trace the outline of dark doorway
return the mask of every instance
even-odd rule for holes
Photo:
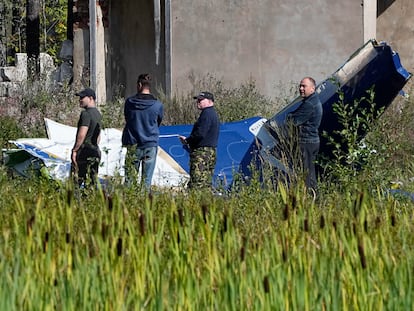
[[[378,17],[390,7],[395,1],[396,0],[377,0],[377,17]]]
[[[122,1],[111,1],[110,8],[109,31],[109,41],[107,53],[107,89],[109,97],[119,95],[124,96],[133,95],[136,91],[136,81],[139,74],[144,73],[150,73],[153,78],[155,87],[152,89],[160,88],[165,91],[166,86],[165,21],[165,1],[160,1],[160,19],[159,36],[157,36],[153,1],[141,0],[126,0]],[[159,38],[159,49],[157,49],[157,38]]]

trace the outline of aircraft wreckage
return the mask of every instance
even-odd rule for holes
[[[388,107],[412,76],[401,64],[398,53],[394,52],[388,44],[371,40],[359,49],[335,72],[316,87],[323,106],[323,118],[319,130],[331,135],[341,126],[333,108],[334,104],[340,102],[339,93],[343,96],[343,102],[352,102],[365,96],[367,91],[372,89],[375,97],[373,101],[375,110],[379,111]],[[260,164],[265,162],[282,171],[286,170],[277,152],[281,137],[275,134],[274,129],[284,125],[287,113],[297,108],[301,98],[297,98],[268,120],[261,117],[254,117],[236,122],[221,123],[214,181],[215,185],[227,189],[231,188],[236,174],[248,178],[251,174],[251,162]],[[34,160],[40,162],[42,167],[45,167],[52,178],[62,180],[68,178],[70,173],[70,151],[74,143],[76,128],[57,123],[45,118],[48,138],[24,138],[12,141],[19,149],[7,152],[5,164],[23,175]],[[152,184],[161,187],[184,187],[189,178],[189,152],[178,140],[178,135],[188,135],[191,131],[192,125],[160,126],[160,146]],[[102,130],[100,146],[102,153],[99,177],[103,179],[113,176],[123,176],[126,150],[121,145],[121,131],[113,128]],[[329,155],[332,147],[322,137],[320,152]],[[357,103],[362,107],[366,104],[363,100]],[[360,133],[362,137],[366,133]]]

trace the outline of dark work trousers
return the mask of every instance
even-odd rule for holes
[[[315,165],[316,158],[319,151],[320,143],[299,143],[302,156],[303,165],[304,171],[306,178],[305,182],[307,187],[312,189],[317,190],[317,183]]]
[[[101,157],[101,153],[98,146],[90,145],[85,145],[79,149],[77,154],[78,174],[78,184],[81,185],[88,180],[93,184],[95,183],[98,174],[98,170],[100,162]]]

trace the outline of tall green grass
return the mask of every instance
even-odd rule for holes
[[[411,203],[396,200],[385,193],[362,190],[343,196],[332,195],[316,201],[300,187],[286,188],[280,184],[277,191],[241,191],[237,196],[215,197],[205,193],[182,194],[163,192],[145,196],[118,188],[109,194],[104,191],[90,191],[87,196],[77,197],[69,184],[51,191],[42,183],[34,184],[30,193],[25,181],[19,181],[19,191],[7,185],[7,178],[2,178],[2,197],[0,210],[2,222],[0,237],[0,308],[6,310],[88,310],[92,309],[119,310],[141,309],[158,310],[376,310],[410,310],[414,301],[413,279],[414,255],[413,212]]]
[[[406,195],[392,196],[387,189],[391,180],[402,180],[402,190],[412,191],[412,163],[412,99],[407,99],[395,110],[388,110],[374,125],[366,139],[378,156],[367,158],[367,165],[357,172],[351,171],[345,186],[321,179],[320,193],[316,199],[306,191],[299,175],[294,185],[263,185],[253,178],[248,185],[241,183],[236,191],[221,197],[202,192],[189,193],[157,189],[150,195],[145,195],[137,189],[114,183],[107,189],[76,191],[70,183],[58,183],[41,176],[30,180],[13,178],[1,167],[0,174],[0,310],[268,310],[411,310],[414,303],[413,273],[414,261],[413,202]],[[250,84],[230,91],[236,104],[240,98],[250,98],[242,105],[253,105],[259,97]],[[34,102],[27,105],[27,114],[19,120],[30,125],[30,111],[44,111],[52,114],[54,110],[44,109],[43,103]],[[168,122],[173,123],[192,123],[180,114],[187,109],[185,99]],[[102,110],[113,127],[121,119],[109,117],[110,108]],[[220,86],[213,83],[209,89],[220,97],[220,90]],[[166,104],[168,110],[175,106],[173,101]],[[113,104],[120,110],[122,99]],[[193,110],[184,116],[192,119]],[[12,133],[19,127],[10,127]],[[251,96],[242,96],[247,91]]]

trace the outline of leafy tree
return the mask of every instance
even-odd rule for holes
[[[40,35],[41,41],[41,50],[54,58],[55,62],[59,62],[58,56],[61,45],[64,40],[73,38],[73,33],[68,34],[68,30],[73,31],[73,28],[67,26],[68,10],[72,11],[73,1],[61,0],[42,0],[42,7],[41,11],[42,13],[40,17],[42,31]]]
[[[25,24],[24,20],[25,12],[25,7],[21,1],[4,0],[0,2],[0,41],[2,42],[1,51],[1,57],[0,61],[3,67],[5,65],[13,64],[15,54],[24,50],[24,32]]]
[[[51,55],[57,63],[58,59],[58,54],[62,42],[66,39],[69,30],[67,26],[68,9],[72,9],[73,1],[61,0],[1,0],[0,5],[0,66],[9,65],[13,65],[14,61],[15,53],[28,52],[29,56],[32,54],[36,55],[40,52],[45,52]],[[25,11],[29,9],[30,13]],[[69,40],[72,37],[68,36]]]

